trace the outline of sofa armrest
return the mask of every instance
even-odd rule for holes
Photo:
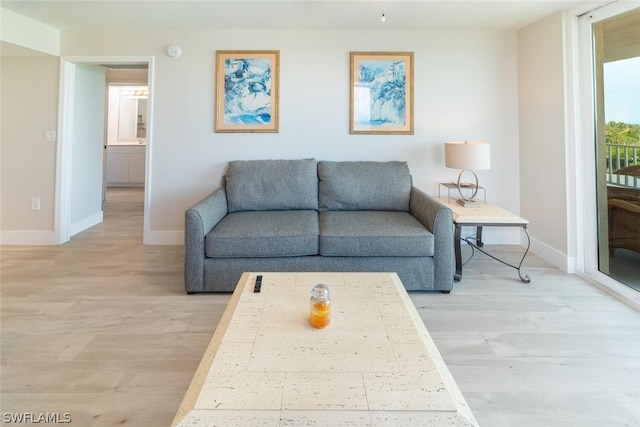
[[[455,269],[453,224],[452,213],[450,209],[425,193],[413,186],[411,193],[409,208],[411,214],[415,217],[428,229],[433,233],[435,242],[434,255],[435,275],[434,279],[435,289],[443,291],[448,291],[452,289]]]
[[[220,188],[199,202],[194,206],[185,211],[185,248],[184,252],[185,260],[185,288],[187,293],[191,293],[204,290],[204,270],[205,248],[205,237],[221,219],[225,217],[227,213],[227,201],[225,189]]]

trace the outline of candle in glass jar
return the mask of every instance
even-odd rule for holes
[[[329,290],[327,286],[323,284],[318,284],[311,290],[310,307],[310,312],[309,323],[315,328],[321,329],[329,325],[330,321],[330,305]]]

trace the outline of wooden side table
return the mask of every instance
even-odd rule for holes
[[[461,245],[462,239],[461,235],[462,227],[467,226],[476,227],[476,238],[464,238],[465,242],[474,248],[496,260],[508,266],[517,270],[520,280],[526,283],[530,283],[530,279],[528,275],[522,275],[521,268],[530,246],[530,238],[527,231],[528,220],[522,218],[512,213],[491,204],[481,204],[475,207],[464,207],[460,205],[454,200],[442,199],[438,201],[450,208],[452,212],[455,229],[454,236],[454,240],[456,264],[455,281],[460,281],[462,276],[462,266]],[[521,227],[527,237],[527,247],[518,265],[512,265],[483,250],[482,233],[483,227]]]

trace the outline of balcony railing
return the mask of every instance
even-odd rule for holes
[[[613,173],[619,169],[628,166],[640,164],[640,145],[609,144],[606,144],[606,157],[607,173]]]

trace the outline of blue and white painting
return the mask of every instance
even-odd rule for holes
[[[361,60],[358,64],[358,75],[359,81],[354,88],[354,123],[357,128],[392,127],[394,128],[403,127],[407,124],[407,98],[406,61],[400,60]]]
[[[271,60],[265,58],[245,59],[232,59],[224,60],[224,83],[225,87],[224,102],[224,124],[231,125],[263,125],[271,123],[272,119],[271,110],[271,70],[272,64]]]

